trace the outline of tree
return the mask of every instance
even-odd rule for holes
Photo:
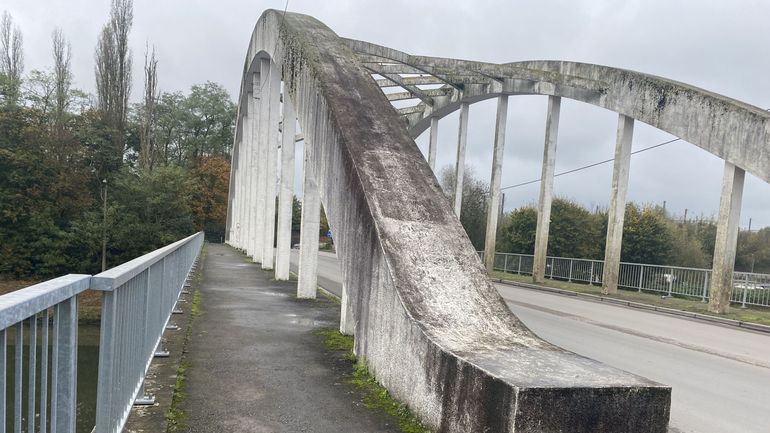
[[[3,77],[2,82],[2,94],[7,105],[12,106],[16,105],[20,94],[21,78],[23,71],[23,39],[21,31],[18,27],[13,25],[13,20],[10,14],[5,10],[0,20],[0,73]]]
[[[210,239],[218,241],[224,237],[229,184],[230,164],[228,159],[219,155],[202,157],[190,172],[191,190],[191,196],[190,205],[193,216],[193,222],[196,230],[205,230]]]
[[[465,169],[463,185],[463,192],[460,221],[473,245],[477,250],[484,250],[487,213],[488,185],[476,177],[472,167],[468,166]],[[442,169],[439,175],[441,185],[447,197],[451,199],[455,183],[455,175],[454,170],[448,166]]]
[[[145,75],[144,90],[144,104],[142,108],[141,130],[140,141],[140,166],[145,170],[151,171],[154,165],[156,153],[155,144],[155,136],[156,108],[158,99],[157,82],[157,62],[154,47],[150,56],[148,57],[149,46],[145,53],[145,62],[144,71]]]
[[[71,45],[65,38],[61,30],[57,27],[52,34],[53,56],[54,63],[53,74],[55,103],[54,107],[54,117],[56,125],[57,137],[59,140],[63,131],[65,118],[71,99],[71,95],[70,91],[72,80],[72,75],[70,67],[71,55]]]
[[[133,0],[112,0],[109,20],[100,33],[95,52],[95,69],[97,92],[97,106],[105,117],[108,123],[115,132],[112,143],[114,152],[123,153],[125,141],[125,133],[131,84],[132,55],[128,45],[128,36],[132,27],[133,15]]]
[[[500,231],[500,241],[498,244],[498,251],[505,252],[528,254],[534,254],[535,236],[537,221],[537,211],[534,206],[527,206],[515,210],[503,216]]]
[[[671,234],[667,227],[666,217],[661,208],[647,206],[642,208],[630,202],[626,207],[621,257],[623,261],[628,262],[650,264],[666,264],[670,256],[673,242]]]

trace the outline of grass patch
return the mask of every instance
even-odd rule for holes
[[[185,398],[184,385],[186,378],[186,373],[189,366],[189,362],[183,360],[177,369],[176,380],[172,396],[172,401],[169,409],[166,414],[167,426],[167,432],[177,432],[184,428],[184,421],[186,417],[186,412],[180,407]]]
[[[182,357],[176,373],[176,379],[172,395],[171,403],[167,411],[165,416],[167,424],[166,432],[169,433],[187,430],[185,423],[186,416],[186,412],[182,405],[186,397],[184,387],[187,376],[187,372],[191,365],[186,358],[186,351],[192,333],[193,323],[197,317],[202,314],[200,307],[202,301],[202,297],[200,289],[203,277],[203,268],[208,242],[205,242],[203,246],[199,257],[197,269],[193,277],[193,283],[195,288],[193,292],[190,313],[182,347]]]
[[[664,298],[660,292],[650,292],[619,289],[618,294],[606,295],[601,294],[601,286],[576,283],[558,280],[547,280],[542,286],[626,301],[634,302],[707,315],[757,324],[770,325],[770,309],[766,308],[751,307],[744,309],[734,305],[730,307],[730,312],[726,314],[716,314],[708,311],[707,304],[698,299],[684,297],[676,295]],[[522,283],[533,284],[531,276],[505,273],[497,271],[491,275],[493,278]]]
[[[391,417],[402,432],[407,433],[430,433],[411,412],[406,405],[395,400],[384,387],[380,385],[368,370],[363,359],[358,359],[353,353],[353,337],[343,335],[335,328],[320,328],[313,333],[322,338],[325,346],[329,351],[343,352],[345,358],[351,361],[354,366],[352,373],[346,375],[345,381],[363,394],[362,401],[367,408],[384,413]]]

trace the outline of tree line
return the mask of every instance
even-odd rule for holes
[[[71,69],[72,48],[61,29],[54,29],[51,38],[51,67],[24,73],[23,34],[6,11],[0,20],[0,222],[0,278],[42,278],[75,272],[92,273],[100,271],[103,249],[108,268],[200,230],[219,240],[224,234],[235,106],[223,86],[210,82],[192,86],[188,93],[158,91],[159,62],[153,49],[148,45],[144,57],[144,87],[141,102],[130,103],[133,56],[128,44],[133,18],[133,0],[112,0],[109,18],[98,36],[94,53],[95,95],[74,87]]]
[[[627,262],[703,268],[710,268],[713,262],[714,242],[716,234],[716,220],[700,216],[694,219],[677,218],[660,206],[647,204],[627,203],[625,216],[621,260]],[[552,205],[548,244],[548,255],[566,257],[603,260],[606,242],[607,210],[598,208],[589,209],[569,198],[555,197]],[[537,221],[537,207],[535,203],[503,213],[498,226],[497,239],[497,252],[533,254]],[[460,220],[476,250],[484,250],[487,211],[488,184],[478,179],[471,168],[466,168]],[[756,231],[739,231],[735,270],[770,273],[770,226]],[[454,170],[446,166],[439,174],[440,183],[449,197],[454,190]]]

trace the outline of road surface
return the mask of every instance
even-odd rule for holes
[[[497,288],[515,314],[539,336],[554,344],[621,369],[649,378],[672,387],[670,432],[725,433],[770,433],[770,335],[652,312],[633,309],[535,290],[498,284]],[[341,275],[335,254],[320,252],[318,270],[319,285],[336,294],[341,295]],[[292,268],[296,273],[297,250],[292,250]]]

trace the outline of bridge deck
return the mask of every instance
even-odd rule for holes
[[[205,259],[202,288],[201,316],[194,322],[187,358],[190,362],[185,389],[186,432],[358,432],[399,432],[387,419],[365,408],[360,402],[360,398],[344,381],[342,376],[347,366],[336,365],[325,349],[320,338],[312,333],[318,328],[339,326],[339,306],[330,300],[302,301],[295,299],[296,282],[279,282],[272,279],[272,273],[261,271],[257,265],[248,262],[244,256],[228,246],[209,244]]]

